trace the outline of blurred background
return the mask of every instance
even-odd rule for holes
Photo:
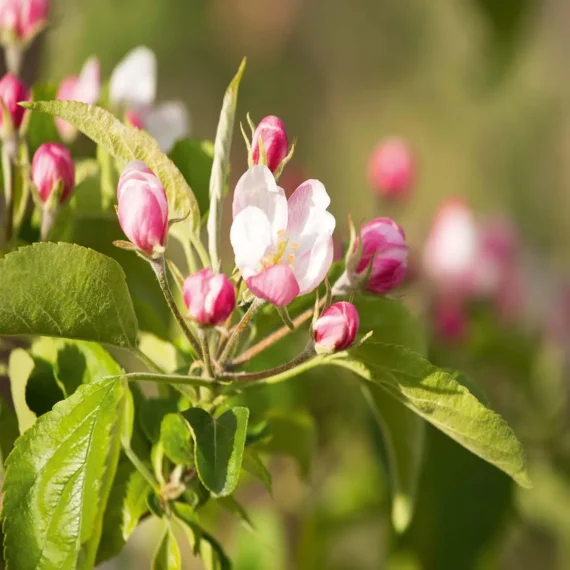
[[[565,276],[570,238],[570,4],[565,0],[350,0],[57,0],[50,30],[38,43],[28,71],[40,80],[57,80],[77,72],[90,54],[99,56],[105,78],[130,48],[143,44],[156,51],[159,62],[159,99],[182,99],[190,110],[193,136],[213,139],[224,89],[244,55],[249,59],[239,98],[238,117],[243,122],[248,111],[256,122],[269,113],[280,116],[299,145],[282,183],[291,191],[298,179],[318,178],[328,187],[341,238],[347,234],[347,212],[356,220],[387,214],[404,226],[414,254],[420,255],[437,208],[446,196],[464,196],[479,216],[500,215],[515,227],[520,246],[533,260],[534,273]],[[211,525],[236,561],[237,570],[417,570],[570,569],[570,446],[568,441],[566,393],[568,376],[563,341],[553,343],[535,328],[499,319],[489,307],[476,306],[471,310],[472,331],[461,343],[430,339],[430,358],[440,365],[459,367],[485,388],[492,405],[508,418],[527,448],[534,491],[517,490],[508,478],[430,428],[419,491],[417,513],[409,531],[398,537],[390,527],[389,486],[383,465],[381,445],[357,396],[331,378],[306,378],[258,397],[260,406],[270,399],[281,404],[285,413],[299,415],[299,433],[286,436],[306,439],[306,457],[284,457],[270,466],[274,479],[273,498],[258,484],[244,480],[238,496],[250,510],[255,529],[239,528],[228,516],[211,512]],[[369,186],[368,160],[378,142],[391,134],[405,138],[413,151],[417,174],[409,199],[396,203],[383,201]],[[119,559],[105,567],[122,569],[147,567],[157,541],[152,525],[142,524]],[[421,285],[413,284],[399,294],[430,330]],[[235,136],[232,177],[234,181],[246,168],[246,150],[239,136]],[[185,567],[198,570],[202,566],[185,552]]]

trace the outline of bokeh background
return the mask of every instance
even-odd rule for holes
[[[238,119],[278,114],[299,142],[289,172],[322,180],[330,193],[341,236],[346,232],[348,211],[356,220],[389,214],[405,227],[413,251],[420,252],[437,205],[447,196],[463,195],[480,214],[498,213],[511,219],[526,247],[549,270],[565,273],[570,240],[570,4],[564,0],[258,0],[57,0],[51,27],[28,61],[30,75],[52,81],[77,72],[88,55],[98,55],[106,78],[124,53],[142,43],[156,51],[159,62],[159,99],[183,99],[191,113],[193,136],[213,139],[223,92],[244,54],[249,61],[240,92]],[[407,534],[397,537],[390,526],[388,484],[379,443],[360,402],[346,386],[334,386],[334,377],[306,379],[259,398],[278,402],[290,413],[299,414],[299,427],[314,460],[299,464],[287,456],[270,465],[274,480],[273,498],[260,486],[245,480],[239,496],[251,511],[255,529],[240,528],[229,516],[211,512],[211,525],[235,559],[237,570],[419,570],[570,569],[570,495],[564,350],[543,345],[535,334],[518,328],[480,327],[476,346],[430,347],[437,364],[462,367],[487,389],[492,404],[510,419],[528,450],[535,490],[516,490],[508,478],[429,428],[416,517]],[[418,170],[414,193],[404,205],[385,204],[370,190],[367,178],[368,157],[379,140],[388,135],[404,136],[413,148]],[[158,538],[152,525],[142,524],[120,559],[107,564],[107,568],[147,568]],[[233,178],[240,175],[246,164],[246,149],[237,135],[233,149]],[[424,319],[414,288],[401,292],[405,301]],[[185,552],[186,568],[199,569],[201,564]],[[308,410],[318,419],[315,425],[304,417]]]

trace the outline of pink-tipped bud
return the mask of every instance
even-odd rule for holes
[[[337,302],[328,307],[316,321],[313,328],[313,333],[317,352],[329,352],[346,349],[354,342],[359,326],[359,315],[356,308],[352,303],[346,302]]]
[[[407,143],[402,139],[393,137],[385,140],[378,145],[370,156],[368,172],[369,182],[378,194],[388,198],[402,198],[407,196],[413,184],[415,175],[415,167],[412,153]]]
[[[119,179],[117,191],[119,223],[123,231],[132,243],[147,254],[153,254],[157,248],[164,246],[168,228],[168,204],[165,191],[160,181],[144,162],[138,161],[132,161],[125,168]]]
[[[145,123],[142,113],[127,109],[125,112],[125,122],[129,125],[137,129],[142,130],[145,128]]]
[[[215,326],[223,323],[231,314],[235,307],[236,299],[234,287],[225,274],[215,274],[209,269],[203,269],[185,279],[183,290],[183,297],[188,310],[188,315],[202,326]]]
[[[468,322],[466,314],[466,310],[461,300],[452,298],[447,299],[443,298],[437,300],[433,312],[433,324],[436,334],[442,341],[449,342],[455,342],[464,339],[468,329]]]
[[[288,154],[288,137],[284,123],[277,116],[266,116],[258,125],[254,133],[252,141],[250,161],[252,165],[259,165],[261,158],[259,139],[261,138],[265,152],[267,163],[267,167],[274,173]]]
[[[408,248],[402,227],[389,218],[382,217],[372,220],[362,227],[360,236],[362,241],[362,255],[357,265],[356,270],[357,275],[361,277],[368,275],[368,279],[363,285],[366,290],[379,294],[387,293],[399,285],[404,279],[406,275],[408,255]]]
[[[49,0],[3,0],[0,4],[0,28],[5,36],[12,37],[12,41],[16,40],[25,41],[31,38],[47,20],[49,11]]]
[[[31,170],[33,182],[38,192],[40,198],[45,204],[49,200],[53,192],[60,187],[60,193],[59,202],[62,203],[66,201],[70,195],[75,185],[75,166],[70,151],[64,146],[58,143],[43,143],[36,151],[33,158]]]
[[[0,81],[0,96],[9,115],[14,128],[19,129],[26,110],[17,103],[30,100],[30,91],[26,85],[12,74],[8,73]],[[3,113],[0,113],[0,126],[5,129]]]

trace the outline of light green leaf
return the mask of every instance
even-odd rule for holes
[[[124,410],[125,390],[120,381],[106,379],[100,382],[82,386],[69,398],[57,404],[52,411],[41,417],[17,442],[7,461],[7,470],[4,485],[4,554],[8,566],[18,570],[86,570],[93,567],[102,528],[103,515],[116,469],[120,451],[119,428]]]
[[[350,358],[329,359],[329,363],[349,369],[367,381],[385,390],[396,399],[472,452],[505,472],[523,487],[530,487],[530,481],[527,474],[523,450],[513,431],[499,415],[485,406],[463,385],[457,381],[455,375],[435,367],[417,353],[404,347],[375,342],[371,340],[351,353]]]
[[[377,387],[371,385],[362,387],[365,396],[371,407],[376,422],[384,442],[387,455],[388,469],[392,490],[392,523],[397,532],[404,532],[408,527],[413,515],[414,506],[423,454],[425,435],[425,422],[417,415],[406,408],[391,396]]]
[[[192,508],[186,504],[178,502],[174,507],[174,511],[176,516],[186,533],[194,554],[199,554],[206,570],[231,570],[232,565],[219,542],[211,535],[201,528]]]
[[[137,322],[123,272],[117,262],[92,250],[69,244],[38,243],[7,255],[0,263],[0,288],[2,295],[0,302],[0,335],[40,335],[89,340],[125,347],[136,347],[137,331]]]
[[[241,63],[237,73],[230,83],[225,93],[214,144],[214,157],[211,171],[209,191],[210,199],[209,215],[207,225],[210,260],[215,271],[219,270],[221,264],[220,257],[220,247],[222,216],[222,207],[230,166],[230,152],[233,135],[235,116],[239,87],[243,73],[245,69],[246,59],[244,58]]]
[[[193,232],[199,228],[200,214],[196,200],[187,182],[171,160],[161,151],[156,141],[145,132],[129,126],[121,122],[111,113],[99,107],[72,101],[39,101],[25,104],[27,108],[63,118],[73,125],[106,150],[115,158],[126,163],[131,160],[136,159],[144,161],[158,177],[164,186],[169,201],[169,214],[171,218],[183,218],[189,214],[188,222]]]
[[[210,490],[213,495],[217,497],[230,495],[236,487],[239,479],[244,449],[249,411],[246,407],[236,407],[228,410],[219,417],[214,417],[203,409],[195,407],[181,413],[188,423],[192,432],[195,444],[195,462],[200,480]]]
[[[183,175],[195,194],[201,212],[203,217],[208,211],[209,207],[209,187],[214,155],[214,146],[212,142],[208,140],[202,140],[195,138],[187,138],[177,142],[173,149],[169,152],[169,157],[174,163]]]
[[[29,407],[26,401],[26,388],[28,380],[35,366],[34,358],[24,349],[16,349],[11,352],[9,362],[9,372],[11,393],[18,422],[19,432],[22,435],[27,429],[33,425],[36,420],[37,416]]]
[[[182,418],[178,413],[169,413],[162,419],[160,439],[165,454],[174,464],[183,464],[188,465],[193,463],[193,458],[191,437],[191,433],[186,422]]]
[[[270,494],[272,493],[272,479],[271,474],[266,467],[259,456],[254,450],[246,448],[243,459],[242,468],[251,475],[255,477],[262,482],[265,487]]]
[[[181,570],[181,561],[180,554],[176,539],[169,526],[167,526],[152,563],[152,570]]]
[[[126,456],[121,455],[116,475],[111,490],[103,521],[103,529],[96,560],[97,565],[119,554],[141,518],[148,510],[146,498],[150,488],[144,477],[134,467]]]

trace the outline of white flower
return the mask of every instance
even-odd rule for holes
[[[260,298],[265,299],[278,306],[285,306],[298,296],[312,292],[325,279],[333,259],[333,245],[332,236],[335,226],[335,218],[327,211],[330,199],[323,184],[316,180],[309,180],[300,185],[287,201],[283,188],[278,186],[270,170],[266,166],[258,165],[250,168],[240,179],[235,190],[233,205],[233,222],[230,235],[237,266],[252,293]]]
[[[157,65],[155,53],[147,47],[141,46],[134,49],[123,58],[115,68],[111,76],[109,94],[111,105],[127,111],[127,116],[132,125],[144,129],[157,140],[159,145],[164,152],[169,152],[177,141],[187,136],[189,129],[189,118],[188,113],[183,103],[176,101],[167,102],[155,105],[157,85]]]

